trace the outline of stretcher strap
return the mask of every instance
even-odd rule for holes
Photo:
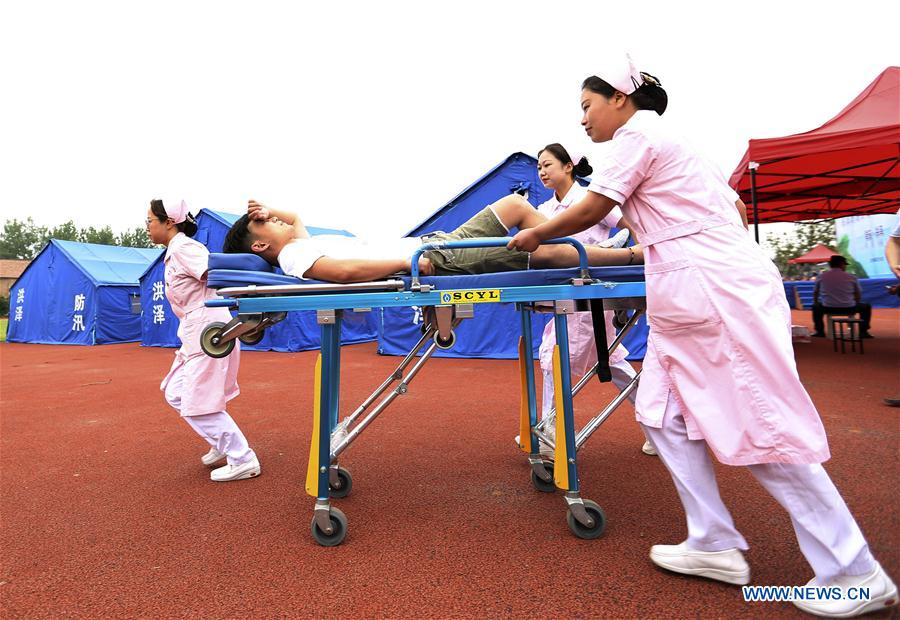
[[[553,352],[553,367],[554,397],[556,414],[555,419],[556,434],[555,438],[554,471],[554,481],[557,487],[564,490],[569,490],[569,485],[567,443],[564,407],[564,395],[561,372],[561,360],[559,346],[555,345]]]
[[[612,378],[609,360],[605,317],[602,299],[590,299],[590,306],[594,336],[598,359],[597,376],[600,382],[610,382]]]
[[[305,490],[310,496],[318,498],[319,464],[320,441],[321,395],[321,379],[322,355],[318,354],[314,372],[313,428],[309,453],[308,465]]]
[[[524,338],[520,336],[518,346],[521,391],[520,408],[520,417],[519,446],[523,452],[531,454],[532,449],[532,436],[530,422],[529,391],[528,387],[525,344]]]

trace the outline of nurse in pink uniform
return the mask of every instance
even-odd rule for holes
[[[556,217],[585,196],[588,190],[576,181],[576,177],[588,177],[593,171],[586,157],[572,149],[567,149],[558,142],[545,146],[538,154],[538,172],[540,180],[546,188],[554,190],[554,196],[537,207],[538,211],[549,219]],[[597,363],[597,354],[591,315],[585,311],[569,316],[568,333],[571,371],[576,375],[583,375]],[[553,352],[556,342],[554,322],[550,321],[545,327],[540,348],[540,362],[543,378],[543,394],[542,415],[546,419],[555,408],[552,363]],[[608,246],[614,242],[610,238],[611,228],[622,228],[627,236],[630,226],[619,208],[615,207],[599,222],[587,229],[572,235],[578,240],[588,245]],[[626,359],[629,351],[621,344],[610,356],[609,360],[613,383],[622,391],[637,373]],[[613,312],[605,312],[606,333],[609,345],[615,339],[616,331],[612,321]],[[641,449],[650,456],[656,453],[648,440]],[[544,430],[552,436],[555,429],[551,418],[545,425]],[[628,399],[634,404],[635,394],[633,390]]]
[[[650,336],[636,403],[637,417],[672,476],[687,516],[688,538],[678,545],[653,545],[649,556],[655,564],[676,572],[740,584],[749,583],[750,571],[741,551],[749,548],[720,498],[707,447],[722,464],[746,465],[763,487],[789,512],[801,550],[815,573],[810,585],[869,588],[870,599],[795,600],[793,604],[815,615],[850,617],[896,604],[897,588],[875,559],[848,508],[821,464],[830,457],[825,433],[817,411],[799,379],[793,355],[789,312],[778,271],[742,226],[744,207],[718,170],[697,154],[687,142],[674,134],[662,118],[668,97],[654,77],[638,71],[626,55],[585,81],[582,88],[583,127],[594,142],[611,142],[603,160],[597,165],[587,195],[561,215],[537,227],[519,232],[509,245],[530,252],[543,240],[568,235],[592,226],[619,204],[644,246]]]
[[[200,243],[190,238],[198,229],[183,200],[165,204],[160,200],[152,200],[146,222],[149,238],[155,243],[167,246],[164,262],[165,270],[166,296],[180,321],[178,335],[182,342],[171,368],[161,385],[167,401],[212,448],[200,459],[204,465],[211,466],[226,458],[226,464],[213,470],[210,475],[212,481],[231,481],[259,476],[261,470],[259,461],[238,426],[225,410],[227,401],[239,395],[237,380],[240,353],[238,345],[226,358],[214,359],[204,354],[200,346],[200,335],[204,327],[214,321],[230,322],[231,315],[226,308],[207,308],[204,301],[218,297],[206,285],[206,273],[208,266],[208,250]]]

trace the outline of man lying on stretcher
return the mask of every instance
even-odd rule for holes
[[[451,233],[433,233],[424,238],[377,239],[368,241],[353,237],[326,235],[311,237],[298,216],[294,213],[269,208],[253,200],[249,201],[248,212],[233,224],[224,242],[224,253],[256,253],[271,264],[279,266],[287,274],[302,278],[339,283],[363,282],[381,279],[396,273],[410,271],[410,256],[425,242],[508,236],[510,228],[532,228],[548,220],[521,196],[512,194],[486,207]],[[421,275],[457,275],[544,268],[574,267],[579,264],[577,250],[569,245],[545,245],[530,253],[501,247],[436,250],[425,252],[418,263]],[[639,264],[643,262],[643,251],[638,245],[631,248],[610,248],[587,245],[586,249],[591,266]]]

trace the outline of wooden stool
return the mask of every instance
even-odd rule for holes
[[[829,318],[833,339],[834,351],[837,352],[837,343],[841,342],[841,354],[845,353],[845,342],[851,342],[851,352],[855,352],[855,348],[856,342],[859,342],[860,354],[864,354],[863,341],[861,335],[861,331],[862,319],[854,318]],[[844,328],[845,324],[848,328],[848,332],[845,336]]]
[[[825,334],[827,338],[834,338],[834,317],[840,317],[857,318],[857,312],[848,309],[848,311],[844,312],[836,311],[838,312],[828,312],[824,314]]]

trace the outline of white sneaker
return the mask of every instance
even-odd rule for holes
[[[641,450],[644,454],[652,456],[657,456],[658,454],[654,447],[648,439],[642,446]]]
[[[612,237],[600,243],[598,247],[611,248],[623,248],[628,241],[630,234],[629,230],[623,228]]]
[[[741,585],[749,583],[750,569],[740,550],[734,549],[712,552],[692,550],[684,542],[678,545],[653,545],[650,552],[650,558],[652,562],[661,567],[674,572],[717,580],[732,584]]]
[[[551,439],[552,439],[554,444],[556,443],[556,414],[553,414],[547,418],[547,422],[544,426],[544,434]],[[541,454],[550,457],[551,459],[556,457],[556,450],[547,445],[542,440],[541,445]]]
[[[214,448],[211,448],[205,455],[201,457],[201,461],[203,465],[210,466],[223,459],[226,455]]]
[[[211,480],[219,482],[239,480],[258,476],[261,472],[260,463],[255,455],[250,461],[237,465],[227,465],[213,470],[210,475]]]
[[[545,423],[543,427],[543,433],[556,444],[556,416],[555,412],[545,417]],[[539,451],[542,456],[547,457],[551,459],[555,458],[555,449],[541,441]]]
[[[796,600],[792,601],[795,606],[808,613],[826,617],[845,618],[852,617],[894,606],[897,602],[897,587],[884,571],[878,562],[873,571],[865,575],[847,576],[840,576],[828,583],[826,587],[839,586],[845,595],[849,588],[868,590],[868,600],[846,598],[826,600]],[[814,577],[806,585],[810,587],[817,587],[821,586]]]
[[[332,433],[330,440],[330,451],[333,453],[340,443],[346,438],[348,434],[347,430],[346,423],[342,423],[337,425]]]
[[[544,425],[543,430],[544,434],[546,435],[555,442],[556,434],[556,413],[554,412],[547,415],[545,419],[546,421]]]
[[[539,449],[539,453],[543,456],[548,457],[552,460],[555,454],[555,450],[548,445],[543,442],[540,442]],[[522,447],[519,435],[516,435],[514,439],[516,445],[520,450]]]
[[[548,418],[543,430],[543,433],[555,442],[555,414],[551,414]],[[548,457],[552,460],[555,455],[555,450],[542,441],[540,441],[539,452],[543,457]],[[517,446],[521,449],[520,435],[516,435],[514,439]]]

